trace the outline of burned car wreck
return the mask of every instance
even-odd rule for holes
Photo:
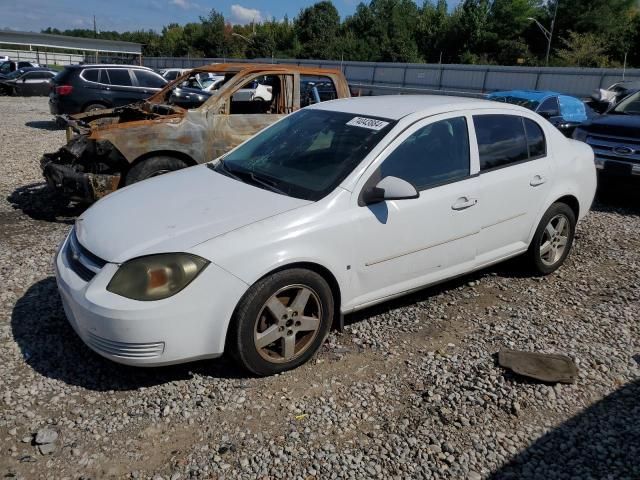
[[[54,153],[45,154],[41,160],[41,166],[46,182],[69,200],[91,203],[119,188],[154,176],[212,160],[225,153],[262,129],[288,114],[317,101],[350,96],[347,82],[340,71],[284,65],[219,64],[197,68],[180,77],[146,101],[117,108],[74,115],[63,119],[67,127],[67,144]],[[208,73],[225,79],[215,89],[201,96],[202,102],[184,103],[184,90],[192,87],[188,80],[195,75]],[[270,100],[248,98],[239,92],[247,85],[256,82],[266,85],[273,94]],[[313,82],[333,85],[333,94],[313,95],[303,94]]]

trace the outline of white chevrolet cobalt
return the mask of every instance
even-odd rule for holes
[[[342,315],[525,253],[534,271],[546,275],[557,269],[569,254],[577,222],[587,214],[594,197],[597,179],[591,147],[567,138],[539,115],[517,106],[483,100],[433,96],[379,96],[318,103],[282,119],[214,162],[150,179],[107,196],[82,215],[60,248],[55,261],[58,285],[68,319],[79,336],[97,353],[118,362],[135,365],[160,365],[217,357],[228,350],[240,364],[256,375],[267,375],[297,367],[307,361],[321,346],[334,322]]]

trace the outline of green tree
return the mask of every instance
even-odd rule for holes
[[[340,27],[340,19],[338,11],[331,1],[322,1],[302,10],[294,22],[296,35],[301,44],[300,56],[303,58],[321,58],[319,59],[331,58],[334,51],[335,40]]]
[[[560,40],[565,47],[557,51],[557,56],[564,66],[583,67],[598,67],[602,68],[610,66],[610,60],[606,54],[607,48],[607,42],[601,37],[593,33],[585,33],[569,32],[568,38]]]

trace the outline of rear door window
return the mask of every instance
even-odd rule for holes
[[[473,117],[480,157],[480,172],[502,167],[529,159],[529,150],[522,117],[513,115],[501,115],[492,114],[488,115],[479,115]]]
[[[102,72],[108,73],[109,82],[108,83],[112,85],[123,86],[132,86],[132,82],[130,74],[128,69],[106,69]],[[106,83],[103,78],[102,83]]]
[[[529,151],[529,158],[533,159],[542,157],[546,155],[546,140],[542,128],[535,122],[529,119],[523,118]]]

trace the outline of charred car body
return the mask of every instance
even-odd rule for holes
[[[335,98],[350,97],[348,84],[340,71],[282,65],[218,64],[195,69],[180,77],[146,101],[117,108],[75,115],[67,119],[67,144],[55,153],[45,154],[41,161],[43,173],[48,183],[70,200],[92,202],[123,186],[161,174],[212,160],[236,146],[260,130],[286,115],[313,102],[314,96],[301,95],[301,85],[305,85],[309,76],[333,84]],[[187,109],[180,106],[180,88],[192,75],[211,73],[224,76],[224,84],[197,108]],[[234,99],[234,94],[258,78],[270,85],[273,94],[271,101],[247,101]]]

